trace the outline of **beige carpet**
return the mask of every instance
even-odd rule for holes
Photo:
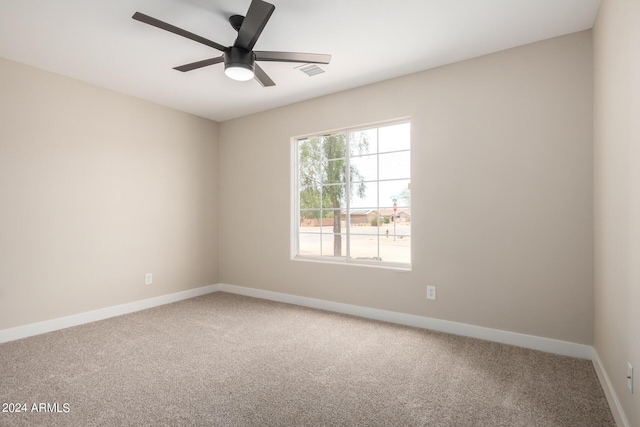
[[[57,426],[180,425],[247,426],[613,426],[614,422],[591,362],[504,345],[229,294],[216,293],[149,310],[0,345],[0,403],[26,403],[26,413],[0,413],[0,425]],[[32,412],[33,404],[44,404],[43,409],[61,412]]]

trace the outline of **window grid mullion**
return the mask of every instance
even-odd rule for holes
[[[346,242],[345,259],[348,260],[350,259],[350,243],[351,245],[350,228],[351,221],[350,218],[350,203],[351,205],[350,197],[351,193],[350,182],[351,169],[350,171],[350,144],[351,132],[345,132],[345,185],[346,183],[345,192],[345,199],[346,211],[345,220],[346,218],[345,230]]]
[[[300,251],[301,218],[300,211],[301,210],[300,203],[300,147],[299,149],[300,140],[297,140],[296,145],[296,158],[294,174],[295,180],[295,190],[296,194],[294,204],[294,213],[296,224],[296,229],[297,231],[294,242],[294,250],[297,255]]]
[[[381,260],[380,247],[380,207],[381,203],[380,198],[380,164],[379,141],[380,136],[379,133],[379,127],[376,131],[376,190],[377,194],[376,195],[377,204],[376,208],[377,214],[377,223],[376,221],[377,229],[377,241],[376,239],[377,247],[377,258]]]
[[[319,218],[320,224],[320,255],[322,256],[323,252],[324,230],[324,204],[323,202],[324,198],[324,194],[323,189],[324,191],[323,177],[324,171],[322,170],[322,166],[326,160],[324,154],[324,150],[321,150],[320,171],[319,176],[320,180],[319,184],[320,188],[320,220]]]

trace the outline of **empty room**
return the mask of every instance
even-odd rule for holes
[[[47,1],[2,0],[0,8],[0,426],[200,425],[205,426],[640,426],[640,161],[640,2],[633,0],[415,0],[402,1],[186,0]]]

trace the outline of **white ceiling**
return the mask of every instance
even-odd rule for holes
[[[291,51],[332,54],[332,63],[324,67],[327,73],[309,77],[296,68],[301,64],[264,62],[260,65],[276,83],[276,87],[264,88],[257,81],[237,82],[225,77],[222,63],[186,73],[175,71],[172,67],[220,55],[218,51],[195,42],[131,19],[134,12],[139,11],[225,45],[232,45],[236,35],[226,19],[232,14],[246,14],[251,0],[0,0],[0,56],[9,59],[211,119],[221,121],[521,45],[591,28],[601,0],[397,0],[268,0],[277,7],[256,45],[255,50]]]

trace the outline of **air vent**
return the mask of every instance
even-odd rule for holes
[[[325,72],[325,70],[319,66],[315,64],[307,64],[296,68],[310,76],[314,76]]]

